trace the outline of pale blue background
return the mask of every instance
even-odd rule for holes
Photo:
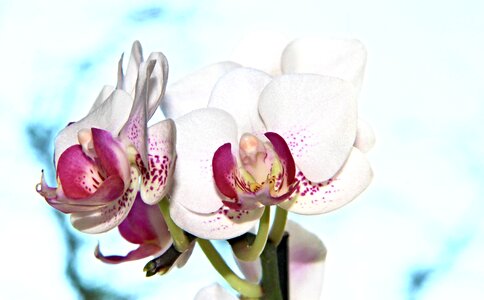
[[[191,299],[201,287],[220,279],[197,249],[185,269],[174,271],[167,276],[145,279],[142,272],[144,261],[116,266],[104,265],[93,258],[92,251],[99,239],[110,253],[127,251],[129,247],[116,240],[115,233],[105,236],[80,236],[83,241],[78,257],[66,262],[66,242],[53,211],[33,190],[44,167],[52,177],[52,168],[46,164],[46,156],[34,151],[31,132],[51,143],[52,135],[69,122],[85,115],[103,84],[115,82],[116,63],[121,53],[129,51],[132,41],[139,38],[146,52],[163,51],[170,61],[170,82],[206,64],[230,58],[237,43],[249,33],[259,30],[273,30],[295,36],[354,37],[360,39],[368,48],[367,70],[360,101],[360,115],[371,123],[377,135],[377,144],[369,156],[375,171],[375,179],[371,186],[357,201],[334,213],[314,217],[294,218],[322,238],[329,250],[323,299],[484,299],[484,217],[483,181],[484,141],[481,118],[484,113],[484,6],[482,1],[389,1],[379,0],[310,1],[217,0],[201,1],[94,1],[0,1],[0,101],[2,186],[0,229],[1,246],[0,299],[79,299],[63,271],[67,264],[80,271],[82,280],[96,287],[107,288],[135,299]]]

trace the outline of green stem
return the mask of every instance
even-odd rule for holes
[[[287,219],[288,211],[278,206],[276,208],[276,214],[273,223],[269,238],[275,245],[276,247],[280,243],[284,234]]]
[[[269,241],[266,246],[261,256],[262,276],[262,285],[264,292],[263,300],[280,300],[284,299],[282,293],[280,283],[277,250],[277,246],[273,242]]]
[[[244,297],[253,298],[260,298],[262,295],[262,291],[261,287],[257,284],[252,283],[242,279],[238,276],[231,270],[217,251],[211,243],[210,241],[198,238],[197,241],[202,250],[205,254],[213,266],[217,271],[227,282],[227,283]]]
[[[169,210],[169,201],[167,197],[164,197],[158,204],[161,212],[167,225],[169,231],[172,237],[175,249],[182,253],[189,247],[190,242],[184,231],[179,227],[175,224],[171,218]]]
[[[270,207],[266,206],[263,214],[259,222],[259,226],[257,234],[254,241],[250,243],[245,239],[239,241],[233,244],[232,247],[234,253],[238,259],[245,261],[253,261],[259,258],[266,244],[269,232],[270,218]]]

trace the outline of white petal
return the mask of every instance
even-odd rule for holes
[[[240,44],[236,48],[233,54],[233,60],[244,66],[261,70],[272,75],[281,75],[281,56],[286,45],[290,42],[289,38],[278,32],[262,31],[258,31],[244,38]]]
[[[293,74],[278,77],[268,84],[261,94],[259,106],[259,111],[268,131],[276,132],[285,139],[290,148],[297,166],[309,180],[316,182],[322,182],[332,177],[341,167],[346,160],[350,152],[356,136],[357,110],[353,85],[350,83],[337,78],[310,74]]]
[[[174,177],[174,187],[171,197],[173,201],[181,204],[192,211],[199,213],[209,213],[216,212],[222,205],[221,197],[215,185],[213,177],[212,164],[213,155],[218,148],[226,143],[231,143],[236,146],[237,138],[237,128],[234,120],[229,114],[222,110],[211,108],[207,108],[194,111],[176,120],[175,120],[177,131],[177,159]]]
[[[133,101],[129,94],[121,90],[115,90],[98,108],[91,112],[85,117],[79,121],[72,124],[60,131],[56,138],[55,145],[55,163],[57,166],[57,162],[60,156],[66,149],[75,144],[78,144],[78,139],[77,134],[80,129],[93,127],[110,131],[115,137],[118,136],[119,132],[126,122],[130,113]]]
[[[260,208],[249,211],[243,210],[239,211],[230,209],[226,207],[222,207],[216,212],[208,214],[199,214],[189,210],[179,203],[171,200],[170,209],[170,214],[173,220],[179,227],[196,236],[205,239],[210,239],[223,240],[233,238],[241,235],[249,231],[259,220],[265,208]]]
[[[299,300],[316,299],[320,299],[320,297],[323,281],[324,265],[327,252],[326,248],[320,239],[314,234],[306,230],[295,222],[288,221],[286,229],[289,233],[289,282],[290,299]]]
[[[166,116],[174,119],[182,116],[193,110],[207,107],[211,92],[215,84],[222,75],[241,66],[232,62],[221,62],[206,67],[181,79],[173,84],[169,85],[161,105],[163,111]]]
[[[168,63],[166,58],[160,51],[155,53],[151,53],[146,62],[148,62],[155,59],[156,63],[150,77],[148,84],[148,105],[147,110],[148,114],[147,116],[149,120],[158,108],[166,88],[168,76]]]
[[[366,153],[372,149],[375,143],[375,136],[372,127],[365,121],[360,118],[358,120],[357,134],[356,137],[354,144],[354,146],[364,153]]]
[[[123,89],[126,91],[134,98],[135,89],[138,76],[139,70],[140,65],[143,61],[142,47],[139,41],[135,41],[132,46],[130,56],[125,74],[123,74],[123,83],[118,83],[118,87]]]
[[[195,296],[194,300],[236,300],[239,299],[235,296],[231,294],[225,289],[217,283],[214,283],[209,286],[202,288]]]
[[[122,197],[114,201],[113,201],[97,210],[93,211],[80,212],[71,214],[71,222],[74,227],[80,231],[93,234],[98,233],[106,232],[119,225],[127,216],[136,198],[139,188],[139,173],[136,167],[131,167],[131,180],[129,188]]]
[[[366,189],[372,180],[373,174],[370,166],[365,156],[357,148],[353,148],[351,154],[341,170],[329,181],[321,183],[316,183],[308,182],[302,173],[298,172],[297,177],[300,182],[298,193],[292,200],[280,204],[281,207],[295,213],[302,214],[319,214],[329,212],[339,208],[350,202]]]
[[[90,113],[97,109],[100,105],[105,102],[114,90],[115,89],[113,86],[105,85],[100,92],[94,103],[89,112]]]
[[[209,107],[213,107],[223,109],[233,116],[237,124],[239,131],[239,136],[246,132],[253,133],[258,133],[263,134],[265,131],[265,127],[258,113],[258,103],[260,94],[264,88],[272,79],[269,75],[258,70],[246,68],[237,68],[221,77],[214,87],[210,98]]]
[[[366,50],[364,46],[360,41],[355,40],[308,38],[295,40],[287,46],[282,56],[282,67],[283,73],[311,73],[337,77],[352,82],[358,91],[363,77],[366,61]]]

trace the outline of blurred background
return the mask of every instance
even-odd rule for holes
[[[197,248],[186,267],[162,277],[145,278],[142,269],[146,260],[114,266],[102,264],[93,257],[93,249],[100,240],[105,253],[123,254],[134,247],[120,240],[115,231],[102,235],[81,235],[71,230],[67,217],[54,212],[34,190],[43,168],[53,184],[52,153],[55,134],[68,123],[85,116],[103,84],[115,84],[117,62],[122,52],[129,52],[133,40],[140,40],[146,53],[162,50],[170,62],[170,82],[213,62],[231,59],[238,44],[253,32],[274,31],[293,37],[312,36],[357,38],[366,45],[368,52],[366,75],[359,101],[360,116],[373,125],[378,142],[369,155],[375,174],[373,184],[356,201],[333,213],[311,217],[289,216],[319,236],[328,248],[323,299],[484,299],[484,219],[481,215],[484,210],[484,137],[482,122],[484,111],[484,1],[446,1],[344,0],[340,1],[224,0],[61,1],[57,0],[31,1],[0,0],[0,119],[2,131],[0,221],[1,252],[0,299],[192,299],[200,288],[221,279]]]

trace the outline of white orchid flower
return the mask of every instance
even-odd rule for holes
[[[37,189],[50,205],[62,212],[71,214],[71,221],[74,227],[83,232],[96,233],[107,231],[119,225],[127,216],[139,192],[143,201],[149,204],[157,203],[166,193],[170,183],[175,157],[175,128],[172,120],[164,120],[147,129],[147,122],[158,108],[165,90],[168,71],[168,66],[165,56],[161,53],[152,53],[143,63],[141,44],[134,42],[126,73],[122,70],[122,57],[119,63],[118,80],[117,87],[104,87],[87,116],[77,122],[71,123],[58,134],[55,141],[55,154],[54,161],[56,168],[57,188],[48,187],[43,177]]]
[[[213,65],[180,81],[168,89],[163,108],[167,116],[174,118],[177,126],[178,140],[177,150],[179,159],[174,176],[176,181],[172,195],[171,212],[174,221],[185,230],[199,237],[210,239],[226,239],[246,233],[258,220],[265,205],[277,204],[290,211],[303,214],[320,214],[339,208],[352,200],[367,187],[372,177],[371,168],[363,153],[354,145],[367,149],[371,147],[372,137],[371,130],[359,130],[356,99],[362,79],[366,56],[363,46],[357,41],[336,41],[318,43],[319,56],[307,51],[314,43],[296,41],[288,45],[280,58],[282,75],[274,76],[259,70],[241,67],[227,62]]]

